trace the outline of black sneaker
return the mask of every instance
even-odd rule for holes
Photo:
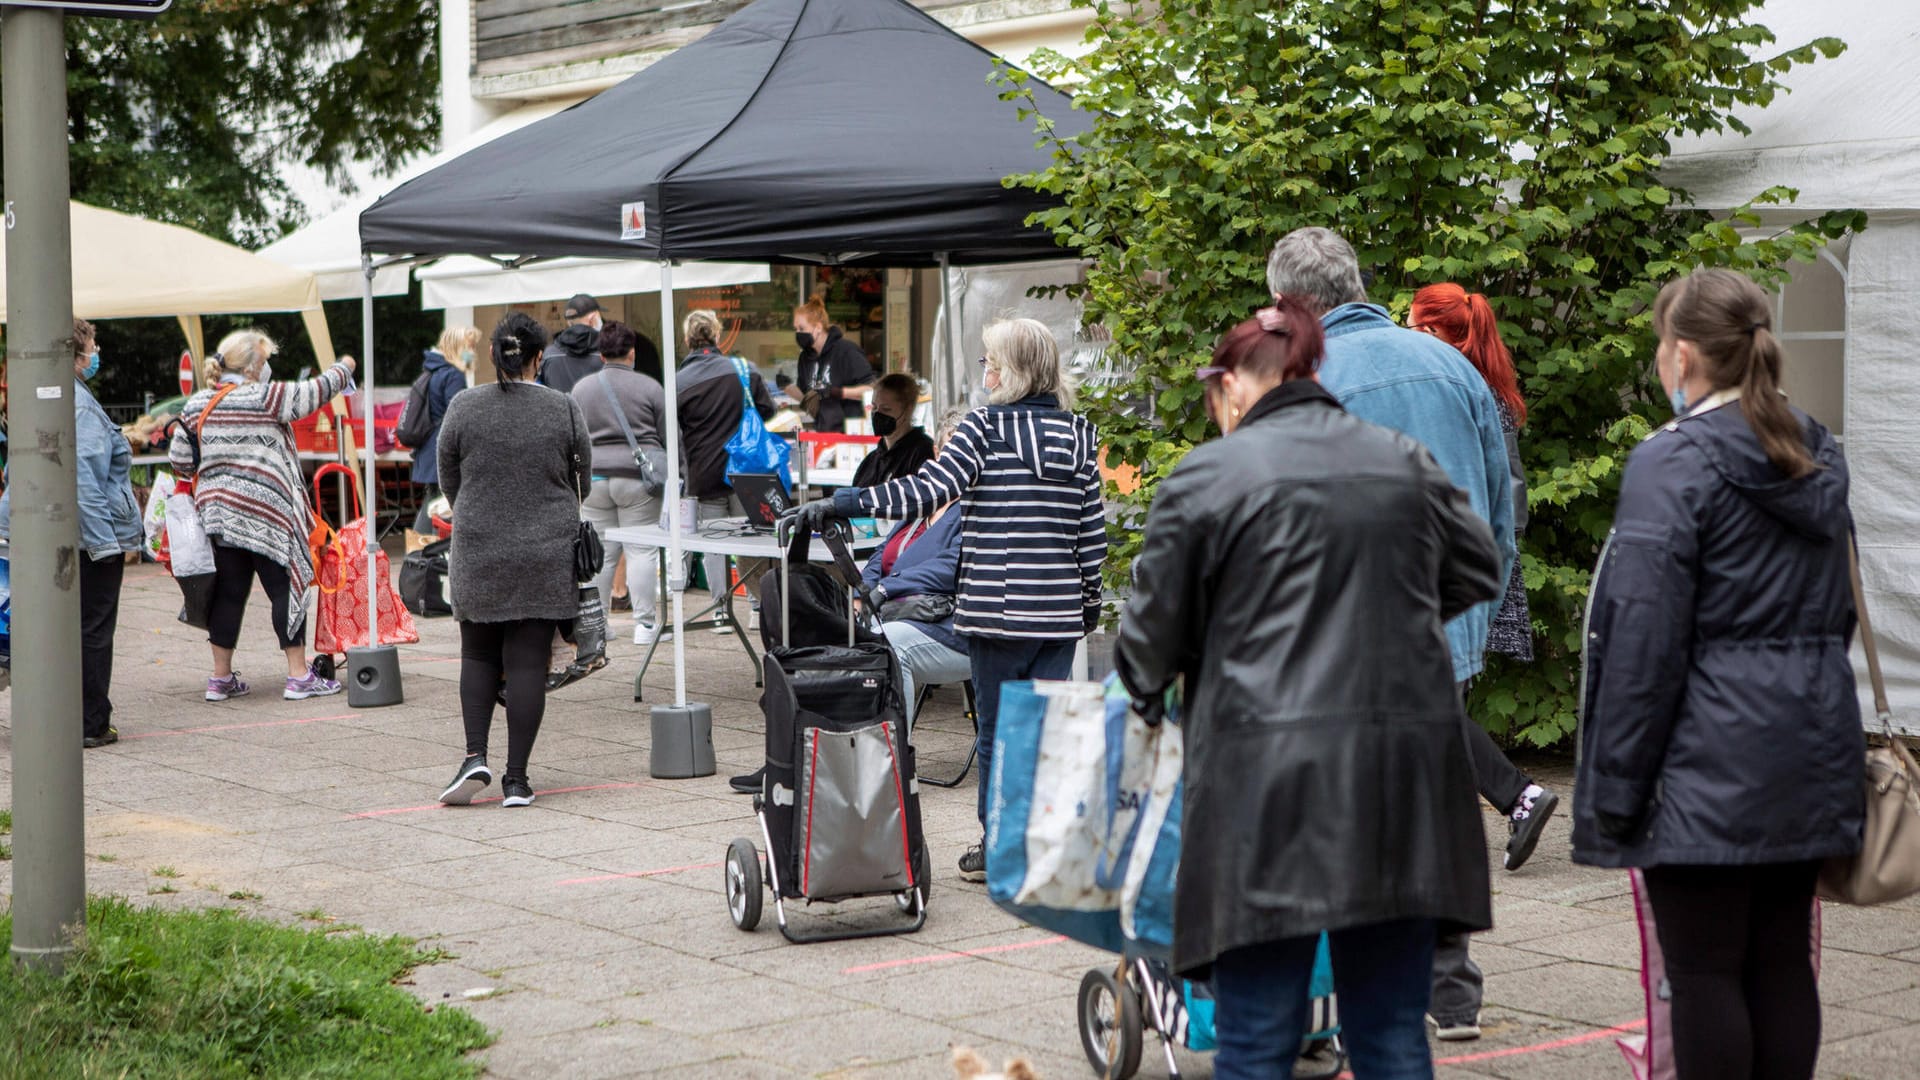
[[[484,755],[475,754],[465,758],[452,781],[439,798],[440,803],[447,805],[470,805],[474,796],[491,784],[493,777]]]
[[[109,726],[104,733],[97,735],[88,735],[83,737],[83,748],[89,749],[101,747],[117,743],[120,737],[116,727]]]
[[[523,807],[531,804],[536,800],[527,778],[523,776],[507,776],[502,782],[503,799],[501,804],[505,807]]]
[[[1557,807],[1558,797],[1551,791],[1537,785],[1530,785],[1523,794],[1509,817],[1510,834],[1503,866],[1508,872],[1517,871],[1530,858],[1543,832],[1547,821]]]
[[[983,843],[971,846],[957,861],[962,880],[981,884],[987,880]]]
[[[729,781],[730,786],[736,793],[755,794],[762,792],[765,768],[764,767],[751,773],[732,777]]]

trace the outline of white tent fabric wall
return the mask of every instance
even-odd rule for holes
[[[659,292],[661,274],[660,265],[652,262],[574,258],[548,260],[509,270],[489,260],[470,256],[451,256],[414,271],[422,286],[422,305],[426,310],[559,300],[584,292],[597,297]],[[676,292],[725,286],[767,283],[771,277],[767,264],[697,263],[676,268],[673,281]]]
[[[1766,109],[1741,111],[1751,135],[1732,132],[1681,139],[1662,170],[1662,180],[1689,193],[1699,208],[1729,209],[1778,184],[1799,190],[1796,205],[1762,211],[1764,220],[1774,225],[1835,208],[1868,210],[1868,228],[1853,239],[1847,261],[1844,435],[1867,599],[1895,712],[1909,732],[1920,735],[1920,506],[1912,496],[1911,468],[1920,447],[1920,369],[1910,359],[1920,335],[1920,311],[1912,300],[1920,291],[1920,82],[1910,75],[1911,58],[1920,48],[1920,6],[1876,0],[1770,0],[1756,19],[1776,33],[1775,51],[1823,36],[1837,36],[1849,45],[1841,56],[1793,69],[1782,79],[1792,92],[1777,96]],[[1857,664],[1863,707],[1872,715],[1864,662]]]
[[[1896,718],[1920,735],[1920,501],[1914,498],[1913,463],[1920,460],[1920,369],[1913,363],[1914,345],[1920,341],[1920,311],[1913,299],[1920,294],[1920,216],[1876,216],[1852,244],[1847,287],[1849,332],[1846,348],[1846,433],[1844,442],[1851,478],[1851,505],[1858,534],[1863,583]],[[1870,711],[1871,699],[1863,687],[1862,704]]]
[[[1084,337],[1080,332],[1081,308],[1078,302],[1059,295],[1049,298],[1031,298],[1026,291],[1036,287],[1077,284],[1082,278],[1082,264],[1075,259],[1052,262],[958,268],[951,270],[951,291],[934,322],[935,402],[940,408],[968,403],[982,382],[978,358],[984,354],[982,335],[986,325],[1006,317],[1032,317],[1044,322],[1052,330],[1064,359],[1072,371]],[[947,321],[949,311],[957,312],[960,331],[959,353],[954,353]]]

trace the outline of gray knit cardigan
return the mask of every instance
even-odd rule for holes
[[[572,552],[582,495],[590,489],[591,444],[580,408],[566,394],[534,383],[519,383],[484,385],[457,392],[445,413],[437,448],[440,485],[453,506],[454,524],[448,571],[450,602],[463,622],[504,622],[523,619],[572,620],[578,609]]]

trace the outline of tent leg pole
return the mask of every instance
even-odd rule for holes
[[[960,395],[961,337],[951,284],[950,255],[942,251],[938,256],[942,297],[943,322],[947,333],[947,361],[935,385],[943,394],[945,400],[936,402],[936,416],[959,403]]]
[[[712,717],[710,705],[688,702],[685,669],[684,594],[687,574],[683,559],[682,530],[685,526],[677,395],[678,389],[672,262],[662,258],[660,278],[661,336],[666,414],[668,552],[667,569],[673,636],[674,699],[671,705],[654,706],[650,711],[651,739],[649,773],[654,778],[682,778],[712,775],[716,770],[712,746]]]
[[[350,708],[400,705],[404,700],[395,646],[382,646],[378,639],[379,594],[384,583],[378,579],[379,537],[375,517],[376,477],[374,385],[374,267],[371,256],[363,254],[363,325],[361,366],[365,440],[362,449],[364,460],[363,518],[367,537],[366,557],[368,642],[364,646],[349,647],[343,680]]]

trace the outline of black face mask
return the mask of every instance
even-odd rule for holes
[[[898,427],[898,421],[891,415],[875,412],[869,418],[874,435],[884,438],[894,433]]]
[[[796,332],[794,337],[799,347],[804,350],[812,349],[814,341],[814,335],[804,332]]]

